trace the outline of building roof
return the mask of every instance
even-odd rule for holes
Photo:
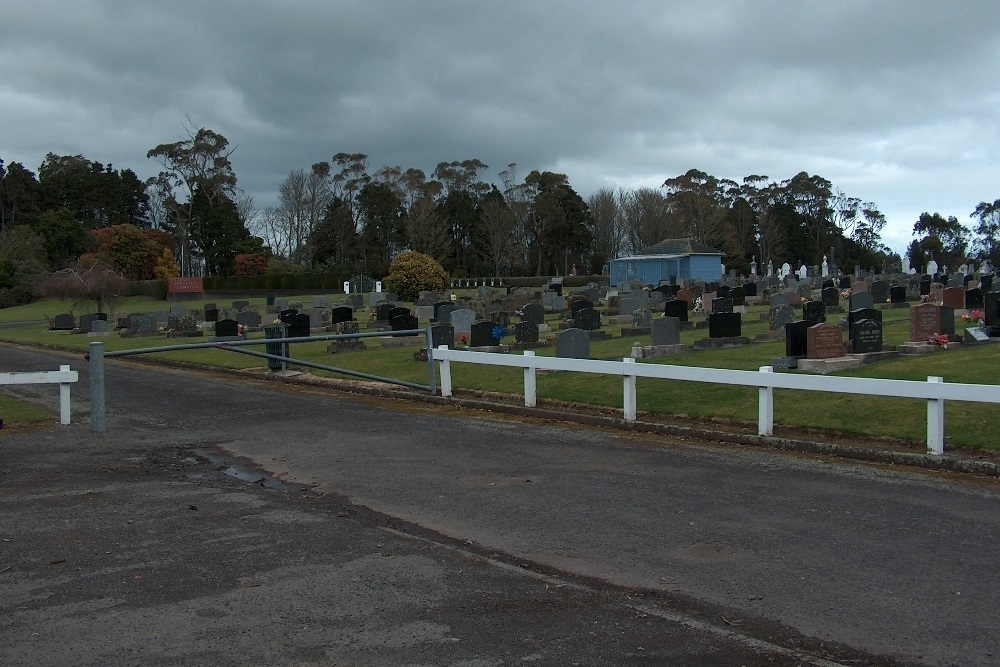
[[[658,256],[699,255],[712,255],[725,256],[724,252],[690,238],[681,239],[665,239],[637,251],[635,256],[647,256],[651,255]]]

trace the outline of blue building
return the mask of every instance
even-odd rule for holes
[[[658,285],[662,281],[677,283],[683,280],[699,279],[707,282],[718,280],[722,275],[722,262],[723,252],[694,240],[688,239],[667,239],[642,249],[632,256],[614,259],[609,262],[610,282],[612,286],[633,280],[637,280],[645,284]]]

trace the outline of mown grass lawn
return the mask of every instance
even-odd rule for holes
[[[926,403],[919,400],[776,390],[775,398],[775,423],[780,426],[821,429],[858,436],[884,436],[919,442],[926,436]],[[648,413],[683,416],[692,419],[721,418],[755,424],[757,407],[757,388],[639,378],[637,408]],[[947,382],[998,384],[998,375],[989,371],[1000,367],[1000,345],[982,345],[918,356],[897,358],[840,373],[845,376],[924,380],[929,376],[943,376]],[[368,350],[333,354],[327,353],[328,341],[293,344],[291,356],[321,364],[422,383],[427,381],[427,365],[412,358],[417,347],[381,348],[376,339],[366,339]],[[617,408],[622,406],[621,378],[567,372],[539,373],[538,397]],[[162,334],[143,338],[100,337],[50,332],[43,325],[26,328],[0,329],[0,340],[70,347],[84,351],[92,341],[100,340],[107,351],[207,341],[207,338],[165,339]],[[1000,449],[1000,439],[986,426],[1000,417],[1000,405],[949,402],[946,406],[946,431],[949,444],[972,448]],[[640,361],[700,367],[755,370],[785,353],[783,340]],[[490,391],[519,395],[524,391],[522,370],[452,363],[454,388]],[[264,367],[263,359],[212,349],[154,354],[163,358],[235,369]],[[629,355],[634,341],[649,345],[649,337],[621,338],[621,326],[605,326],[614,338],[591,343],[592,358],[620,360]],[[69,310],[68,304],[47,300],[28,306],[0,311],[0,322],[29,321]],[[909,311],[905,309],[882,310],[885,345],[892,346],[909,340]],[[743,334],[752,339],[767,330],[766,307],[750,307],[743,319]],[[165,310],[169,305],[138,296],[119,307],[119,311]],[[681,332],[681,342],[689,345],[707,336],[707,329],[697,328]],[[554,355],[554,346],[534,350],[539,355]],[[201,308],[206,301],[185,302],[188,308]],[[311,371],[317,375],[337,377],[334,373]],[[357,313],[364,332],[364,312]],[[263,305],[263,299],[249,301]]]
[[[0,420],[3,420],[3,428],[0,428],[0,438],[15,432],[20,428],[45,423],[58,423],[59,418],[55,410],[57,399],[53,398],[53,410],[49,411],[0,390]]]

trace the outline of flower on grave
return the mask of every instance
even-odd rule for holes
[[[928,338],[928,342],[939,346],[945,348],[947,347],[949,340],[947,334],[934,334]]]
[[[694,309],[699,311],[702,307],[703,302],[701,297],[700,296],[695,299],[694,305]]]
[[[931,299],[931,295],[921,295],[921,302],[924,303],[929,303]]]
[[[982,310],[975,309],[961,316],[964,322],[980,327],[984,325],[984,315]]]
[[[845,300],[849,299],[853,292],[851,289],[847,289],[840,292],[840,299]]]
[[[462,333],[459,339],[458,344],[458,345],[463,346],[467,345],[468,343],[468,338],[467,334],[463,333]]]
[[[503,337],[507,335],[507,330],[502,324],[498,324],[491,329],[492,336],[497,342],[501,341]]]

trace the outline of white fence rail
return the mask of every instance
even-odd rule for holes
[[[523,368],[524,372],[524,403],[528,408],[536,406],[536,370],[553,370],[591,373],[623,377],[623,417],[630,422],[636,420],[636,378],[642,377],[733,385],[758,388],[758,434],[764,436],[773,435],[774,388],[783,389],[922,399],[927,401],[927,452],[938,456],[944,453],[945,428],[944,401],[949,400],[1000,404],[1000,385],[945,383],[941,377],[928,377],[927,382],[919,381],[777,373],[769,366],[763,366],[757,371],[747,371],[642,363],[637,363],[630,357],[618,362],[535,356],[532,351],[525,351],[523,356],[452,349],[442,346],[433,351],[434,360],[440,363],[440,384],[443,397],[454,395],[450,363],[454,362]]]
[[[12,372],[0,373],[0,385],[53,384],[59,384],[59,400],[60,424],[67,425],[71,423],[71,412],[70,389],[71,384],[79,381],[78,372],[70,370],[70,365],[61,365],[59,371],[27,372]]]

